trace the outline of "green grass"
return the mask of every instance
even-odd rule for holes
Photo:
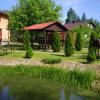
[[[46,58],[50,58],[59,57],[61,59],[63,60],[61,61],[75,62],[80,62],[85,63],[86,61],[86,59],[88,51],[87,49],[83,49],[82,51],[75,51],[74,55],[73,55],[70,57],[66,57],[64,54],[64,52],[58,52],[56,53],[48,51],[49,52],[34,50],[33,53],[33,58],[31,59],[41,59],[41,60]],[[15,50],[14,53],[10,53],[10,50],[9,53],[7,55],[3,55],[3,57],[1,54],[0,58],[17,59],[16,58],[18,59],[19,57],[20,59],[24,58],[25,54],[25,51],[20,51],[22,50],[18,51],[20,50]],[[95,64],[99,64],[100,63],[100,59],[96,60],[97,61],[93,63]]]
[[[78,60],[82,61],[80,60],[84,61],[85,59],[83,58],[85,58],[87,54],[87,50],[84,50],[80,52],[75,52],[75,54],[74,55],[70,57],[66,57],[63,52],[58,52],[56,53],[52,52],[38,51],[33,51],[34,55],[33,54],[33,58],[41,59],[45,58],[49,57],[47,58],[54,57],[59,57],[63,59],[64,60],[70,60],[68,61],[72,60],[70,61],[75,60],[77,61]],[[25,54],[25,51],[15,51],[14,53],[10,53],[10,51],[7,55],[1,56],[0,55],[1,59],[3,56],[3,58],[7,57],[12,58],[23,58]]]
[[[16,76],[18,77],[22,77],[27,79],[27,78],[29,79],[30,78],[45,79],[53,81],[64,84],[65,85],[70,86],[76,88],[88,88],[90,87],[92,82],[93,82],[95,78],[95,74],[91,71],[87,70],[83,71],[78,70],[78,69],[70,71],[59,68],[49,67],[44,67],[32,66],[28,67],[30,66],[18,65],[20,66],[10,67],[5,67],[1,66],[0,69],[0,78],[2,79],[6,77],[9,79],[10,78],[12,79],[16,77]]]

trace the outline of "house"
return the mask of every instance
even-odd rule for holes
[[[87,21],[88,22],[75,22],[64,24],[64,25],[68,30],[69,31],[73,31],[73,33],[71,35],[72,39],[73,47],[75,47],[76,39],[76,34],[78,34],[74,31],[73,30],[78,27],[82,28],[83,27],[88,27],[92,29],[95,29],[95,25],[91,22]],[[84,37],[87,37],[87,31],[86,34],[85,33]]]
[[[0,44],[3,44],[10,41],[10,31],[8,29],[8,24],[9,20],[7,14],[4,13],[0,11]]]
[[[82,26],[86,26],[92,28],[92,29],[96,27],[95,26],[92,22],[87,22],[89,21],[85,22],[75,22],[64,24],[65,27],[69,30],[73,30],[75,28]]]

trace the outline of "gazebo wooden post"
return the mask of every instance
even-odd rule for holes
[[[44,36],[45,42],[45,50],[47,50],[47,35],[45,29],[44,30],[44,34],[45,38]]]

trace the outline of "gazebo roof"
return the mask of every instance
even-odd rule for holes
[[[32,26],[24,27],[23,31],[24,30],[38,30],[36,31],[41,30],[55,31],[67,31],[67,28],[65,26],[58,22],[49,22],[45,23],[37,24],[30,25]]]

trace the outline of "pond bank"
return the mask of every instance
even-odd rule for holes
[[[52,66],[50,64],[45,64],[40,60],[42,59],[35,59],[37,60],[33,59],[23,59],[25,58],[21,59],[20,58],[18,59],[12,59],[14,58],[10,59],[12,58],[8,59],[10,58],[6,59],[8,58],[2,58],[4,59],[0,59],[0,65],[8,66],[23,65],[27,65],[42,66]],[[97,72],[98,73],[100,73],[100,64],[87,64],[75,62],[72,62],[68,61],[70,62],[66,61],[62,61],[61,63],[57,64],[52,64],[53,67],[54,66],[63,68],[72,69],[70,70],[77,68],[75,67],[79,67],[81,70],[88,69],[88,68],[93,70]]]
[[[95,74],[88,70],[84,71],[80,71],[79,69],[73,70],[67,70],[59,68],[50,67],[42,66],[28,66],[22,65],[18,66],[13,66],[15,67],[9,66],[0,66],[0,76],[1,88],[5,86],[8,86],[12,87],[12,85],[16,85],[14,88],[13,86],[14,90],[16,88],[18,89],[17,92],[23,92],[23,94],[26,87],[26,93],[28,91],[32,92],[34,89],[33,90],[29,90],[31,85],[31,88],[34,84],[37,86],[34,86],[39,88],[35,88],[36,90],[33,94],[36,92],[40,92],[36,94],[39,95],[40,95],[42,91],[45,86],[46,85],[47,85],[46,89],[45,90],[43,93],[51,93],[51,91],[55,91],[55,89],[52,85],[52,83],[53,83],[57,84],[53,86],[56,86],[58,83],[58,89],[60,86],[59,92],[61,88],[61,87],[65,87],[64,90],[66,90],[66,88],[70,88],[71,89],[72,87],[72,90],[68,89],[69,93],[72,91],[75,93],[73,90],[74,89],[78,92],[80,90],[79,94],[84,96],[87,97],[89,96],[91,98],[93,95],[94,97],[95,98],[99,98],[100,89],[99,91],[94,91],[93,87],[91,90],[92,82],[94,87],[95,86],[94,82],[95,78]],[[89,94],[87,95],[81,92],[86,89],[88,89]],[[42,86],[41,88],[42,84],[40,86],[39,84],[44,81],[47,81],[47,83],[44,83],[43,84],[43,88]],[[40,82],[35,84],[36,81],[33,80],[37,80]],[[20,90],[20,85],[25,87],[22,87],[22,90]],[[50,88],[54,90],[49,90],[47,89]],[[47,96],[48,94],[44,94]],[[41,99],[37,99],[35,100],[39,100]],[[49,83],[49,85],[46,84],[48,83]],[[52,100],[56,100],[55,99],[52,99]],[[99,100],[100,99],[95,99],[97,100]],[[16,87],[17,85],[19,87]],[[54,95],[52,94],[50,94],[50,95]],[[56,99],[57,100],[59,100],[60,99]],[[95,89],[97,90],[96,87]],[[84,100],[86,99],[81,99]],[[93,99],[88,99],[91,100]],[[39,89],[40,87],[40,91]],[[48,90],[48,92],[46,91]],[[25,95],[24,93],[23,95]],[[28,100],[27,98],[26,100]],[[83,94],[80,94],[81,93]]]

